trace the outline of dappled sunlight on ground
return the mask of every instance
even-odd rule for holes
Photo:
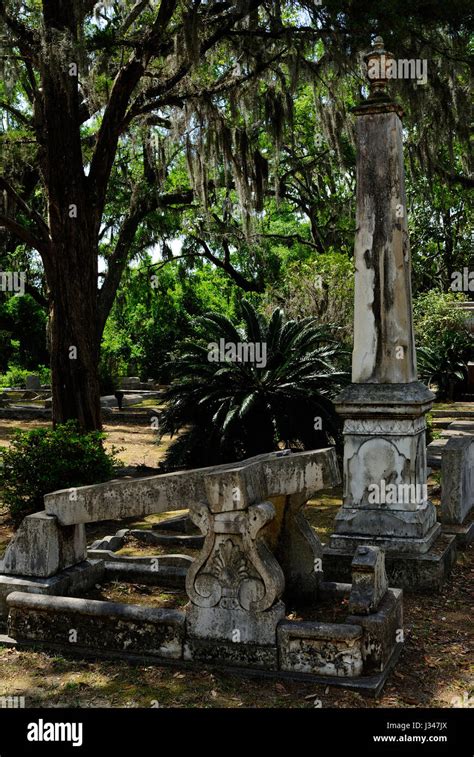
[[[279,707],[313,708],[316,700],[321,700],[323,707],[439,707],[468,706],[470,686],[468,658],[471,626],[469,594],[474,570],[473,547],[460,555],[451,578],[440,594],[427,596],[405,595],[404,606],[406,642],[398,664],[390,676],[379,700],[367,699],[360,694],[311,684],[272,680],[247,679],[225,673],[131,664],[124,662],[82,660],[46,652],[13,650],[0,647],[0,695],[26,696],[26,707],[151,707],[156,702],[161,707]],[[154,430],[146,426],[130,424],[105,425],[108,447],[125,447],[119,455],[124,464],[156,467],[166,448],[156,446]],[[91,591],[91,598],[161,607],[180,607],[188,600],[183,592],[174,593],[161,588],[116,582],[111,582]],[[328,542],[336,512],[341,505],[342,489],[338,488],[321,492],[304,507],[303,512],[323,542]],[[114,533],[121,528],[148,528],[171,515],[175,516],[186,511],[175,511],[122,522],[112,521],[87,525],[88,542]],[[121,555],[197,554],[194,550],[143,545],[131,538],[120,551]],[[45,422],[2,421],[0,428],[0,445],[7,445],[15,428],[27,429],[48,426]],[[0,553],[14,531],[5,513],[0,513]],[[439,477],[435,475],[429,483],[437,487]]]

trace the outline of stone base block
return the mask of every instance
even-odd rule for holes
[[[99,653],[103,650],[121,651],[132,654],[146,654],[167,659],[182,659],[185,624],[185,613],[179,610],[157,609],[117,603],[75,598],[40,596],[15,591],[6,598],[9,611],[7,628],[9,636],[19,641],[38,641],[66,647],[76,647],[93,649]]]
[[[412,555],[404,553],[386,552],[386,569],[389,585],[411,592],[426,592],[439,591],[449,575],[456,558],[456,552],[455,537],[441,534],[426,554]],[[325,578],[330,581],[345,582],[351,582],[351,564],[354,552],[337,550],[325,546],[323,554],[323,566]]]
[[[279,624],[277,635],[280,660],[280,667],[282,671],[341,677],[350,677],[359,676],[362,672],[363,667],[362,650],[362,628],[356,625],[348,624],[330,624],[305,621],[284,621]]]
[[[471,544],[474,540],[474,519],[470,523],[459,525],[451,524],[442,526],[442,533],[450,536],[454,536],[456,540],[456,546],[459,548],[465,548]]]
[[[279,601],[266,611],[253,613],[240,609],[229,609],[220,607],[202,608],[193,604],[187,605],[187,631],[188,635],[195,638],[217,640],[243,644],[276,645],[276,626],[285,616],[285,607],[283,602]]]
[[[87,555],[86,535],[84,525],[78,525],[60,526],[55,517],[43,512],[39,512],[25,517],[15,535],[7,548],[3,559],[0,563],[0,574],[42,577],[46,578],[54,575],[60,570],[76,564],[84,560]]]
[[[4,575],[0,575],[0,624],[6,621],[8,611],[6,599],[12,592],[19,592],[43,595],[59,595],[66,596],[85,591],[103,580],[104,574],[104,563],[100,561],[86,561],[62,571],[58,575],[48,578],[38,578]]]
[[[403,590],[389,588],[378,608],[377,612],[367,615],[351,615],[346,618],[346,623],[353,624],[363,629],[363,635],[361,647],[363,664],[363,674],[368,675],[383,671],[389,661],[396,646],[403,644]]]
[[[414,512],[382,511],[375,509],[369,510],[341,508],[336,516],[335,523],[335,533],[331,534],[329,545],[332,549],[355,550],[360,546],[370,546],[379,547],[387,553],[392,552],[423,553],[428,551],[441,533],[441,526],[436,521],[436,511],[430,502],[429,509]],[[428,515],[421,515],[426,511]]]
[[[220,667],[226,666],[274,671],[278,670],[278,655],[276,645],[246,644],[193,638],[188,636],[184,646],[184,660],[193,661]]]

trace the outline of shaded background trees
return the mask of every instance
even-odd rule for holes
[[[405,108],[407,178],[416,292],[448,290],[451,273],[469,264],[472,224],[468,193],[473,184],[469,132],[469,36],[472,18],[468,2],[457,0],[448,4],[391,0],[376,8],[371,2],[284,3],[274,2],[184,2],[180,0],[103,2],[50,0],[0,1],[3,76],[0,85],[1,192],[1,261],[5,269],[29,270],[30,295],[49,316],[55,422],[77,417],[84,428],[100,427],[98,366],[102,342],[103,374],[133,371],[168,380],[163,367],[179,336],[189,333],[186,315],[215,309],[232,316],[242,295],[267,312],[287,302],[292,315],[317,314],[322,321],[338,320],[350,342],[347,319],[350,284],[344,289],[344,260],[351,261],[353,240],[354,142],[350,109],[363,93],[359,54],[369,43],[370,34],[380,33],[398,58],[428,60],[428,79],[425,86],[406,79],[391,84]],[[17,350],[18,334],[1,313],[0,328],[4,356],[14,346],[13,358],[32,368],[31,360]],[[71,360],[70,346],[77,347],[77,357]]]

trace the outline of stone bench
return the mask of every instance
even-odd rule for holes
[[[261,455],[235,464],[210,467],[137,479],[118,480],[96,485],[58,491],[45,496],[45,511],[26,517],[8,546],[0,566],[0,589],[5,584],[5,592],[16,587],[11,577],[38,579],[38,593],[46,592],[44,580],[50,580],[75,565],[83,565],[86,573],[90,568],[87,552],[84,523],[116,520],[209,505],[217,520],[235,517],[218,515],[223,501],[231,502],[231,510],[241,513],[253,504],[271,509],[265,534],[274,549],[278,552],[287,580],[287,590],[314,592],[320,579],[314,570],[314,559],[321,559],[321,546],[314,533],[299,512],[304,503],[318,490],[335,486],[340,480],[334,448],[290,454],[272,453]],[[267,501],[270,497],[277,501],[276,508]]]

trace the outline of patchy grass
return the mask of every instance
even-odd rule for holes
[[[156,608],[166,608],[170,609],[182,607],[188,603],[188,598],[184,591],[172,590],[167,590],[161,587],[139,584],[112,581],[108,583],[97,586],[87,592],[81,593],[80,597],[103,601],[119,602],[121,603],[145,606]]]
[[[474,403],[470,402],[438,402],[434,404],[432,409],[438,411],[438,410],[447,411],[448,417],[450,411],[472,412],[474,409]]]

